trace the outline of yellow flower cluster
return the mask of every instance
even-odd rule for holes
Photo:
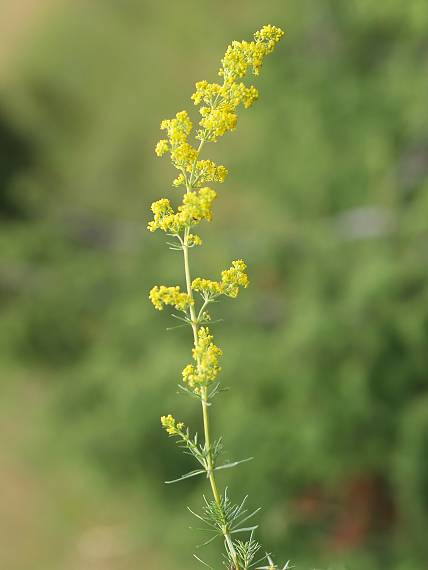
[[[175,418],[170,414],[167,416],[161,416],[161,424],[165,429],[169,435],[181,435],[184,427],[184,422],[176,422]]]
[[[208,187],[204,187],[195,192],[189,192],[184,195],[183,200],[183,205],[178,208],[180,214],[186,225],[194,225],[205,219],[205,220],[210,221],[212,220],[212,203],[216,197],[216,192],[212,189]]]
[[[220,282],[207,279],[203,278],[197,278],[193,280],[191,287],[193,291],[199,292],[204,294],[212,299],[222,294],[223,294],[223,284]]]
[[[227,132],[236,129],[237,119],[236,109],[242,103],[246,109],[250,107],[258,97],[258,90],[253,86],[246,87],[242,82],[237,83],[237,79],[245,76],[250,67],[254,75],[258,75],[265,56],[272,52],[276,44],[284,34],[282,30],[268,24],[254,34],[254,41],[235,41],[228,47],[222,62],[222,66],[218,74],[223,77],[223,85],[216,83],[209,83],[205,80],[196,83],[196,90],[192,97],[195,105],[203,104],[200,108],[201,120],[199,124],[203,129],[198,131],[197,138],[204,140],[215,141]]]
[[[161,130],[166,130],[171,147],[175,148],[186,141],[192,129],[192,123],[186,111],[182,111],[177,113],[175,118],[163,120],[161,123]]]
[[[162,156],[169,151],[170,148],[167,140],[163,139],[156,144],[155,151],[155,153],[160,157]]]
[[[175,213],[168,199],[162,199],[157,201],[152,204],[151,209],[154,215],[154,219],[148,224],[148,229],[153,232],[159,229],[165,232],[173,234],[178,234],[185,229],[195,225],[199,223],[203,220],[212,221],[212,203],[216,197],[216,192],[207,186],[194,191],[184,194],[183,199],[183,203],[178,208],[177,214]],[[192,240],[195,245],[199,245],[201,242],[199,236],[193,236]]]
[[[264,43],[266,47],[266,55],[272,52],[276,45],[281,39],[284,35],[284,31],[277,27],[270,25],[265,25],[259,30],[254,33],[254,38],[257,43]]]
[[[221,281],[212,281],[207,279],[199,278],[194,279],[192,283],[192,289],[203,294],[211,299],[223,294],[233,298],[236,298],[239,292],[239,287],[243,287],[246,288],[249,284],[249,280],[246,271],[247,266],[243,260],[237,260],[232,262],[232,265],[229,269],[222,271],[221,277]]]
[[[239,287],[247,288],[249,284],[249,280],[246,272],[247,266],[243,260],[236,260],[232,262],[232,265],[229,269],[222,271],[221,275],[222,279],[222,283],[225,289],[225,294],[233,298],[236,298],[239,292]]]
[[[204,184],[212,182],[223,183],[229,171],[223,165],[216,165],[212,160],[206,160],[196,161],[195,159],[192,168],[182,166],[188,171],[191,171],[191,187],[196,188],[203,186]],[[178,187],[186,184],[187,180],[182,171],[173,181],[173,186]]]
[[[209,83],[205,80],[195,83],[196,91],[191,97],[191,98],[196,106],[202,102],[211,107],[216,107],[221,99],[229,100],[235,108],[242,102],[246,101],[248,107],[257,98],[258,93],[254,86],[247,87],[242,83],[237,83],[232,79],[226,79],[223,85],[215,83]]]
[[[163,310],[164,305],[173,305],[177,310],[186,311],[188,307],[194,304],[193,299],[186,293],[180,291],[180,286],[167,287],[162,285],[153,287],[149,293],[149,297],[154,306],[158,310]]]
[[[163,120],[161,123],[161,130],[167,130],[168,139],[163,139],[158,142],[154,150],[158,156],[162,156],[168,152],[171,152],[171,159],[175,167],[180,170],[184,170],[191,172],[198,155],[198,150],[187,142],[188,137],[192,129],[192,123],[186,111],[181,111],[172,119]]]
[[[250,107],[258,97],[258,90],[253,86],[248,86],[236,80],[245,76],[250,68],[254,75],[258,75],[265,56],[271,53],[284,34],[281,29],[267,24],[254,34],[254,41],[231,42],[221,62],[219,75],[223,77],[223,84],[210,83],[205,80],[196,83],[196,90],[191,97],[195,105],[201,105],[199,110],[202,117],[199,123],[201,128],[197,133],[196,138],[202,141],[216,141],[227,132],[235,129],[237,125],[237,108],[241,104],[246,108]],[[192,122],[186,111],[180,111],[174,118],[162,121],[161,128],[167,132],[167,139],[161,139],[154,150],[159,157],[170,152],[172,164],[181,172],[173,182],[174,187],[185,184],[195,188],[210,182],[223,182],[228,172],[223,166],[216,166],[210,161],[198,161],[199,151],[187,141],[193,127]]]
[[[184,169],[190,172],[192,169],[194,163],[198,156],[197,150],[189,144],[185,142],[175,148],[171,152],[171,159],[175,166],[179,169]]]
[[[222,62],[222,67],[219,72],[220,76],[236,78],[245,76],[250,66],[254,75],[258,75],[263,62],[264,57],[272,52],[275,46],[280,40],[284,34],[281,29],[267,24],[254,34],[254,41],[250,42],[245,41],[239,42],[234,40],[228,48]]]
[[[198,105],[201,118],[196,136],[200,143],[197,149],[188,140],[193,128],[192,122],[186,110],[177,113],[174,118],[162,121],[160,128],[166,132],[166,137],[157,143],[155,151],[159,157],[169,153],[173,164],[179,172],[172,184],[177,187],[185,184],[186,190],[181,204],[175,210],[168,199],[161,199],[152,204],[153,219],[148,225],[148,229],[153,232],[158,229],[178,237],[179,245],[186,253],[186,248],[203,243],[198,235],[190,233],[191,228],[204,220],[212,221],[212,205],[217,193],[206,184],[223,183],[228,173],[226,168],[209,160],[200,160],[199,155],[203,144],[208,141],[215,142],[224,134],[235,129],[237,124],[237,110],[240,105],[247,109],[258,99],[258,91],[253,85],[247,86],[240,79],[250,71],[258,76],[265,56],[271,52],[284,33],[278,28],[268,25],[256,32],[252,41],[232,42],[222,59],[219,74],[222,78],[222,84],[199,81],[192,96],[193,104]],[[156,309],[162,310],[166,304],[185,312],[191,307],[192,322],[197,338],[193,352],[194,362],[183,369],[183,381],[196,392],[200,394],[200,388],[215,380],[220,369],[219,362],[221,351],[215,344],[208,328],[202,327],[198,329],[198,325],[210,319],[206,311],[196,318],[193,314],[194,301],[193,296],[181,291],[179,287],[155,286],[150,293],[150,298]],[[191,284],[192,290],[201,294],[205,302],[213,300],[220,295],[236,298],[241,287],[246,288],[249,283],[245,263],[241,260],[235,260],[229,269],[223,270],[219,281],[197,278]],[[162,419],[164,427],[171,430],[178,429],[171,415]]]
[[[192,352],[196,365],[189,364],[184,369],[182,373],[184,382],[198,394],[201,386],[205,386],[214,381],[221,369],[219,365],[219,358],[223,352],[212,342],[213,337],[207,327],[201,327],[198,331],[198,340],[196,345]]]
[[[216,165],[213,161],[209,160],[202,160],[197,162],[196,162],[193,179],[192,183],[194,187],[199,187],[209,182],[223,183],[229,171],[222,165]]]
[[[187,245],[191,247],[192,246],[198,246],[202,245],[202,240],[199,235],[195,234],[189,233],[187,237]]]
[[[174,212],[169,200],[164,198],[157,201],[153,202],[151,206],[151,210],[154,216],[153,221],[150,221],[147,227],[148,227],[149,231],[154,232],[156,229],[160,229],[164,231],[172,231],[170,229],[173,224]]]
[[[202,107],[200,108],[200,112],[203,118],[201,119],[200,124],[205,130],[198,133],[198,137],[215,143],[219,137],[223,136],[226,132],[235,130],[237,125],[237,116],[232,105],[227,103],[223,103],[216,108]]]

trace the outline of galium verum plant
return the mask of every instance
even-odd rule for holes
[[[203,544],[207,544],[218,536],[222,537],[225,549],[223,565],[232,570],[246,570],[252,567],[274,570],[278,568],[269,554],[260,555],[261,547],[253,536],[257,526],[251,522],[258,509],[250,513],[246,507],[246,498],[235,504],[228,495],[227,487],[222,493],[216,481],[217,470],[234,467],[247,460],[221,463],[222,438],[212,439],[210,420],[211,401],[223,390],[219,380],[221,349],[214,344],[210,328],[211,320],[208,307],[223,296],[234,298],[249,284],[245,262],[239,259],[232,262],[231,266],[223,271],[217,281],[199,277],[192,280],[189,259],[191,249],[202,244],[200,236],[193,231],[196,225],[212,219],[212,205],[217,193],[208,185],[224,182],[228,172],[226,168],[208,159],[201,158],[202,149],[208,143],[213,143],[237,126],[237,112],[240,107],[250,108],[258,97],[258,91],[253,85],[247,86],[240,80],[250,73],[258,76],[265,56],[271,53],[284,34],[283,30],[267,24],[254,34],[253,41],[232,42],[221,61],[219,73],[221,83],[196,82],[196,90],[191,98],[199,108],[201,119],[195,133],[196,145],[188,141],[194,127],[187,111],[178,112],[174,118],[162,121],[160,129],[166,132],[166,138],[159,141],[155,150],[158,157],[168,154],[178,173],[172,184],[184,190],[181,204],[175,210],[169,199],[163,198],[152,204],[153,219],[147,227],[152,232],[160,230],[172,239],[167,243],[172,250],[182,252],[186,287],[183,292],[179,286],[154,286],[148,295],[156,309],[163,310],[165,306],[173,306],[178,313],[171,315],[192,329],[193,337],[192,362],[184,367],[179,388],[201,403],[204,436],[202,440],[180,421],[169,415],[161,417],[161,422],[167,433],[195,460],[197,468],[170,483],[204,474],[209,481],[212,497],[204,497],[201,514],[193,513],[210,536]],[[211,568],[208,564],[195,555],[200,562]]]

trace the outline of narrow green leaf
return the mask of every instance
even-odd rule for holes
[[[201,563],[212,570],[214,570],[214,568],[205,562],[201,559],[195,554],[192,555],[196,558],[194,559],[196,559]]]
[[[217,470],[231,468],[235,467],[240,464],[243,463],[250,461],[254,459],[254,457],[251,457],[249,458],[237,461],[224,464],[215,468],[214,470]]]
[[[261,509],[261,507],[259,507],[250,514],[245,517],[239,521],[239,525],[243,523],[251,518],[257,514]]]
[[[196,546],[198,549],[208,545],[209,544],[215,540],[215,539],[221,534],[217,533],[216,534],[204,542]]]
[[[176,479],[168,481],[165,481],[166,484],[170,484],[178,482],[201,474],[205,473],[205,470],[203,469],[199,469],[190,472]]]
[[[208,526],[213,528],[213,529],[217,528],[205,518],[201,516],[196,513],[191,509],[187,505],[187,510],[196,517]]]
[[[187,322],[186,324],[178,325],[171,327],[167,327],[166,329],[167,331],[171,331],[179,328],[183,328],[183,327],[187,326]]]
[[[255,525],[255,526],[243,528],[235,529],[229,532],[232,534],[238,533],[241,532],[248,532],[253,531],[257,529],[259,525]]]

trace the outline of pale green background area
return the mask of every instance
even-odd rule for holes
[[[155,283],[183,284],[181,259],[165,247],[163,237],[145,232],[152,200],[178,193],[169,184],[175,175],[167,160],[154,157],[160,121],[185,108],[195,113],[189,98],[198,79],[215,80],[219,60],[231,39],[244,39],[266,22],[283,27],[288,33],[256,81],[261,101],[240,116],[238,130],[207,150],[205,156],[225,164],[231,173],[219,192],[213,224],[200,228],[205,246],[192,254],[194,273],[213,278],[236,257],[247,260],[252,286],[237,299],[217,306],[214,314],[226,320],[214,328],[217,342],[224,349],[223,382],[231,388],[213,408],[215,431],[224,433],[228,459],[256,456],[254,461],[221,475],[238,501],[248,491],[252,507],[262,506],[260,540],[282,560],[292,559],[298,568],[387,570],[421,570],[428,560],[428,401],[427,378],[428,304],[427,265],[428,239],[428,11],[423,0],[377,2],[327,0],[180,2],[84,0],[50,4],[38,26],[21,41],[0,81],[0,286],[1,430],[0,568],[7,570],[113,570],[198,568],[190,556],[203,537],[187,528],[195,524],[185,506],[198,509],[206,481],[194,479],[173,488],[161,483],[192,467],[160,429],[158,416],[170,412],[200,430],[200,412],[195,402],[176,395],[180,371],[191,355],[188,331],[165,332],[171,321],[151,308],[146,293]],[[201,555],[215,562],[216,547]]]

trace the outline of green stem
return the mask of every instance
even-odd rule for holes
[[[221,496],[216,481],[214,473],[214,467],[211,446],[209,407],[207,396],[207,388],[203,387],[201,395],[202,409],[204,429],[205,445],[207,452],[207,472],[214,499],[217,505],[221,508]],[[184,234],[183,249],[184,265],[187,293],[193,301],[193,295],[191,285],[191,277],[189,259],[189,254],[188,237],[190,230],[186,229]],[[234,566],[234,570],[241,570],[231,536],[227,529],[223,529],[223,533],[226,544]],[[198,328],[199,314],[197,318],[194,304],[190,304],[190,309],[191,323],[193,334],[195,347],[197,346],[198,338]],[[189,192],[191,187],[187,185],[187,192]],[[202,140],[199,149],[202,147],[203,142]],[[191,178],[192,180],[193,170],[192,172]]]
[[[211,299],[205,299],[203,304],[201,307],[201,308],[198,313],[197,320],[199,323],[203,314],[203,312],[206,307],[211,301]]]

